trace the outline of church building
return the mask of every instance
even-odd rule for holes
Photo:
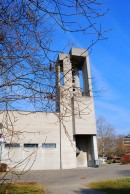
[[[56,67],[56,111],[52,113],[40,112],[22,112],[12,111],[10,115],[8,129],[13,126],[13,133],[8,131],[8,136],[4,134],[6,142],[1,144],[2,148],[1,162],[8,164],[9,168],[14,168],[18,170],[29,170],[27,169],[36,170],[61,169],[68,169],[82,167],[95,167],[95,162],[98,158],[96,134],[96,124],[92,88],[89,59],[87,50],[84,49],[72,48],[68,54],[60,53],[57,60]],[[7,122],[4,117],[4,113],[0,115],[1,122]]]

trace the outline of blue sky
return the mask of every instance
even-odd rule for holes
[[[127,1],[114,1],[110,0],[106,2],[106,7],[110,8],[108,14],[104,17],[104,21],[106,25],[112,29],[108,34],[109,38],[108,40],[98,44],[94,49],[90,57],[93,76],[95,77],[96,87],[98,88],[102,88],[106,91],[101,93],[101,97],[96,97],[95,99],[96,115],[103,115],[110,123],[114,125],[115,129],[118,134],[126,134],[130,133],[130,74],[130,21],[129,23],[130,13],[129,9],[130,7],[130,1],[126,0]]]
[[[107,121],[113,125],[117,134],[121,134],[126,135],[130,132],[130,75],[130,1],[128,0],[123,1],[111,0],[106,0],[103,6],[104,10],[106,9],[110,9],[109,11],[101,20],[106,29],[113,29],[107,33],[108,40],[104,41],[100,41],[96,46],[94,46],[93,50],[90,56],[90,61],[91,65],[92,75],[95,85],[94,87],[98,90],[104,90],[100,94],[95,97],[96,117],[97,116],[101,115],[105,117]],[[61,34],[60,44],[65,45],[65,49],[68,42],[72,44],[69,45],[75,47],[87,48],[88,44],[87,37],[81,36],[75,34],[67,33],[63,34],[59,32],[57,37],[58,41]]]
[[[126,0],[127,1],[114,1],[110,0],[106,2],[106,7],[110,8],[108,14],[104,18],[104,23],[106,20],[106,25],[112,29],[108,34],[109,38],[107,41],[100,43],[95,47],[93,52],[90,57],[93,76],[95,77],[96,87],[98,88],[102,88],[106,91],[101,94],[101,97],[96,97],[95,99],[96,115],[103,115],[110,123],[114,125],[115,129],[118,134],[126,134],[130,133],[130,24],[129,20],[130,16],[130,1]]]

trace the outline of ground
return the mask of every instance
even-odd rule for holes
[[[111,164],[113,165],[106,165],[102,167],[98,168],[89,168],[79,169],[59,170],[51,170],[35,171],[31,171],[25,174],[18,179],[14,175],[13,179],[18,181],[37,182],[41,184],[45,189],[46,190],[46,194],[98,194],[102,192],[97,192],[92,190],[87,187],[87,184],[91,182],[102,180],[112,179],[126,177],[130,177],[130,165]]]

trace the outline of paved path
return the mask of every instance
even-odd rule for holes
[[[81,169],[61,170],[51,170],[35,171],[31,171],[27,173],[20,177],[17,181],[26,181],[37,182],[41,184],[46,190],[46,194],[99,194],[103,192],[99,192],[89,189],[87,186],[88,183],[95,181],[111,179],[118,178],[126,177],[130,177],[130,165],[120,165],[114,164],[112,165],[108,165],[103,167],[97,168],[87,168]],[[16,180],[16,175],[14,178],[13,176],[13,180]]]

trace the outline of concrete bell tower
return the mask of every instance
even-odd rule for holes
[[[60,53],[57,61],[56,70],[56,109],[60,116],[61,143],[61,162],[62,168],[70,168],[81,167],[94,166],[95,162],[98,158],[96,136],[96,127],[94,107],[92,88],[89,60],[89,59],[87,50],[83,49],[72,48],[68,54]],[[71,146],[70,150],[66,149]],[[69,166],[71,162],[72,166]]]

